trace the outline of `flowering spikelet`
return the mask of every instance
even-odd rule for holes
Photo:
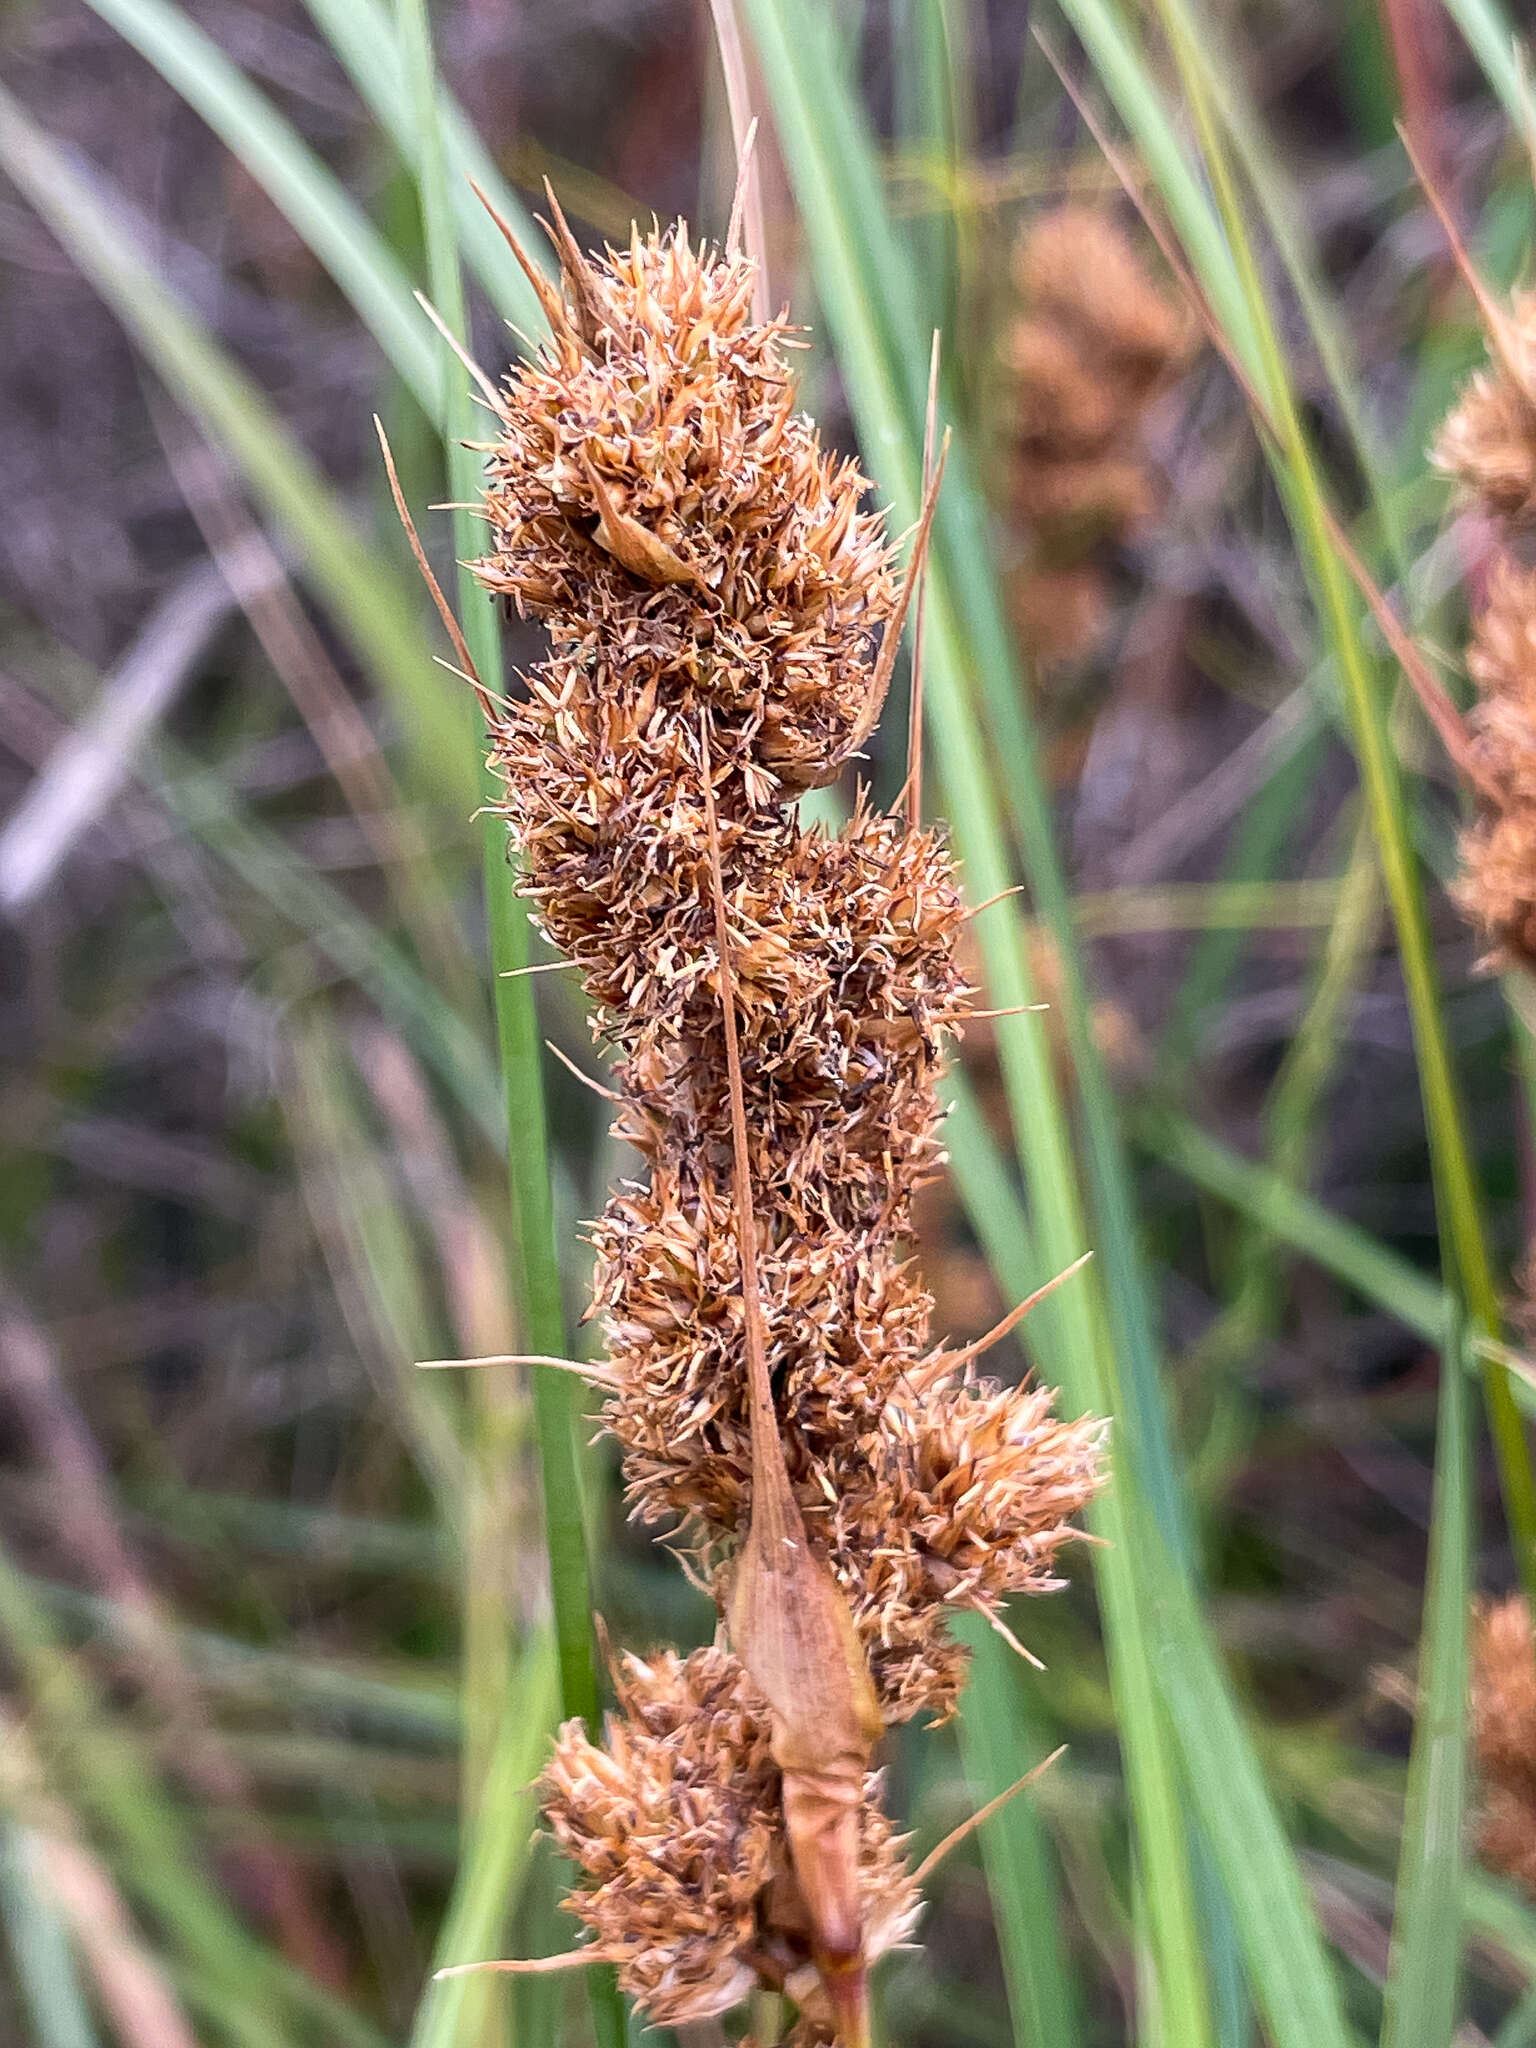
[[[1080,654],[1092,643],[1108,610],[1102,567],[1090,557],[1098,542],[1118,539],[1151,514],[1154,488],[1138,444],[1139,422],[1151,398],[1189,358],[1191,331],[1162,297],[1110,215],[1069,203],[1026,224],[1014,254],[1014,279],[1022,309],[1002,345],[1002,365],[1012,393],[1010,493],[1017,522],[1031,537],[1030,561],[1015,593],[1015,613],[1028,645],[1044,659]]]
[[[548,623],[552,651],[493,724],[491,754],[536,921],[580,967],[621,1098],[616,1127],[643,1161],[594,1225],[596,1299],[612,1364],[604,1423],[621,1444],[627,1498],[640,1520],[670,1526],[714,1580],[724,1612],[754,1507],[747,1313],[723,1002],[735,1020],[764,1345],[793,1511],[842,1593],[885,1721],[953,1709],[965,1668],[942,1620],[946,1602],[992,1611],[1007,1594],[1053,1586],[1051,1561],[1100,1481],[1098,1423],[1054,1421],[1048,1394],[962,1378],[962,1357],[930,1349],[930,1303],[904,1252],[914,1190],[939,1167],[939,1063],[970,996],[955,956],[963,905],[941,837],[861,808],[836,837],[801,827],[792,800],[836,775],[878,716],[875,647],[897,604],[891,557],[857,467],[828,453],[793,402],[783,321],[751,324],[752,266],[694,250],[681,226],[589,264],[559,225],[565,299],[547,291],[553,338],[510,382],[489,467],[490,551],[475,571],[487,588]],[[785,1985],[814,2030],[839,2018],[813,1985],[794,1822],[762,1698],[736,1658],[722,1649],[626,1666],[604,1751],[568,1726],[544,1786],[549,1823],[586,1875],[575,1909],[635,1997],[659,2020],[717,2013],[756,1981]],[[914,1905],[868,1780],[856,1832],[863,1960],[906,1935]],[[713,913],[716,859],[726,932]]]
[[[1483,1785],[1478,1837],[1480,1851],[1490,1866],[1516,1878],[1536,1893],[1536,1653],[1528,1606],[1522,1594],[1483,1608],[1476,1617],[1474,1637],[1473,1715],[1476,1750]]]

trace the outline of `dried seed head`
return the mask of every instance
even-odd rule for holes
[[[736,1661],[720,1650],[704,1650],[684,1661],[668,1651],[645,1663],[627,1656],[617,1677],[619,1711],[606,1719],[606,1746],[592,1744],[578,1720],[564,1724],[542,1782],[543,1812],[556,1840],[582,1871],[585,1884],[567,1900],[568,1907],[592,1932],[596,1949],[618,1969],[623,1987],[660,2023],[671,2024],[716,2014],[739,2002],[757,1980],[747,1957],[755,1938],[758,1902],[773,1869],[778,1782],[761,1705]]]
[[[1494,365],[1472,377],[1441,429],[1431,454],[1435,464],[1459,480],[1469,496],[1496,520],[1519,529],[1536,520],[1536,293],[1515,294],[1510,316],[1499,329]]]
[[[1453,893],[1462,910],[1491,946],[1494,959],[1536,964],[1536,572],[1519,567],[1508,555],[1500,555],[1490,573],[1486,603],[1478,617],[1467,667],[1481,695],[1468,720],[1483,802],[1483,816],[1462,835],[1460,849],[1463,873]]]
[[[1478,1844],[1486,1862],[1536,1889],[1536,1650],[1528,1607],[1523,1595],[1517,1594],[1482,1607],[1474,1619],[1473,1736],[1483,1785]]]
[[[892,1721],[923,1710],[945,1718],[956,1707],[965,1669],[942,1621],[945,1607],[995,1613],[1008,1596],[1053,1591],[1062,1584],[1054,1569],[1059,1550],[1077,1534],[1070,1524],[1102,1486],[1104,1425],[1092,1418],[1069,1424],[1055,1418],[1051,1391],[940,1376],[931,1366],[917,1369],[914,1391],[903,1391],[886,1406],[878,1433],[857,1446],[857,1456],[831,1463],[830,1554],[852,1597],[855,1622],[869,1644],[871,1664]]]
[[[1523,1595],[1516,1594],[1482,1607],[1476,1618],[1474,1634],[1474,1727],[1477,1755],[1485,1776],[1523,1793],[1536,1813],[1536,1654],[1528,1607]]]
[[[755,759],[787,788],[803,787],[834,774],[866,701],[868,638],[888,614],[894,594],[880,520],[859,508],[868,484],[854,465],[823,449],[809,420],[796,412],[783,354],[784,324],[750,325],[753,266],[693,250],[682,227],[588,265],[566,260],[566,277],[586,311],[579,338],[568,328],[509,381],[501,442],[490,463],[491,552],[475,568],[485,586],[549,621],[558,648],[602,648],[644,688],[708,700],[752,738]]]
[[[1151,477],[1137,443],[1140,419],[1151,397],[1189,360],[1191,329],[1152,283],[1136,252],[1107,213],[1071,203],[1031,221],[1020,235],[1013,266],[1022,311],[1004,338],[1000,356],[1013,407],[1010,489],[1016,520],[1034,537],[1027,610],[1050,615],[1046,639],[1053,651],[1078,652],[1094,616],[1079,585],[1068,585],[1053,609],[1041,587],[1074,568],[1099,539],[1120,536],[1149,516],[1155,501]],[[1070,617],[1078,622],[1076,642],[1066,632]]]
[[[1480,699],[1469,716],[1470,747],[1463,764],[1476,781],[1481,816],[1460,838],[1462,874],[1452,893],[1464,914],[1491,946],[1486,964],[1536,965],[1536,572],[1521,566],[1513,551],[1536,518],[1536,293],[1517,294],[1507,315],[1477,281],[1458,243],[1458,254],[1475,290],[1486,323],[1492,365],[1471,380],[1440,431],[1432,459],[1460,480],[1468,497],[1487,515],[1505,547],[1494,557],[1467,662]]]
[[[1132,245],[1107,211],[1069,203],[1031,222],[1022,235],[1015,256],[1015,278],[1021,297],[1042,320],[1047,318],[1117,375],[1131,390],[1145,393],[1189,356],[1192,338],[1188,322],[1157,288]]]
[[[634,1994],[659,2020],[709,2015],[761,1980],[789,1988],[807,2021],[857,2040],[864,1968],[911,1925],[914,1895],[863,1768],[882,1720],[953,1708],[965,1667],[941,1620],[946,1601],[991,1609],[1011,1591],[1045,1590],[1071,1514],[1099,1484],[1096,1431],[1049,1422],[1049,1396],[972,1385],[930,1341],[930,1304],[905,1256],[913,1193],[939,1168],[939,1062],[970,1000],[956,952],[964,912],[940,837],[862,808],[836,837],[802,828],[791,799],[837,772],[880,695],[873,634],[893,615],[889,554],[856,469],[827,455],[791,399],[780,324],[750,325],[750,267],[693,252],[680,228],[589,266],[559,224],[564,302],[549,301],[554,340],[509,382],[488,496],[493,546],[476,571],[488,588],[547,621],[553,652],[493,723],[492,753],[535,919],[581,969],[621,1095],[616,1129],[638,1149],[644,1174],[616,1191],[593,1231],[613,1390],[603,1419],[622,1445],[627,1496],[639,1518],[674,1523],[718,1588],[735,1649],[627,1665],[604,1751],[567,1727],[546,1783],[550,1824],[588,1879],[574,1906]],[[762,1321],[751,1326],[745,1272],[752,1251]]]
[[[1536,802],[1536,570],[1524,568],[1506,554],[1496,557],[1489,574],[1485,600],[1467,658],[1468,671],[1477,687],[1480,701],[1469,719],[1478,765],[1486,781],[1514,801]]]
[[[1017,636],[1039,667],[1078,660],[1095,648],[1106,634],[1111,615],[1110,588],[1105,568],[1098,560],[1091,558],[1057,564],[1043,558],[1011,579],[1008,600]]]
[[[656,2024],[678,2025],[726,2011],[759,1985],[789,1989],[805,2014],[830,2016],[816,1980],[806,1908],[785,1855],[780,1773],[771,1756],[768,1708],[733,1655],[710,1647],[683,1659],[668,1650],[646,1660],[626,1656],[616,1674],[618,1710],[607,1718],[604,1746],[593,1745],[577,1721],[563,1727],[541,1785],[545,1818],[556,1840],[578,1866],[583,1880],[566,1906],[591,1931],[593,1951],[617,1968],[624,1989]],[[858,1814],[858,1874],[866,1957],[871,1960],[907,1938],[916,1922],[918,1901],[897,1839],[879,1808],[877,1779],[869,1779]]]
[[[1536,961],[1536,810],[1523,807],[1485,817],[1462,834],[1459,848],[1463,873],[1453,892],[1457,903],[1475,926],[1494,943],[1490,965],[1506,961],[1533,967]]]

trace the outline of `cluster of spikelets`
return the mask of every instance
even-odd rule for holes
[[[1527,565],[1536,536],[1536,294],[1517,295],[1509,316],[1489,304],[1491,365],[1473,378],[1442,427],[1434,452],[1436,463],[1457,477],[1497,541],[1466,664],[1479,696],[1470,716],[1470,763],[1477,781],[1481,816],[1461,837],[1462,876],[1456,894],[1464,913],[1489,943],[1495,961],[1536,965],[1536,570]]]
[[[1019,312],[1003,339],[1001,361],[1012,416],[1005,422],[1011,456],[1007,485],[1014,523],[1028,539],[1028,559],[1013,588],[1014,606],[1024,645],[1041,659],[1072,658],[1089,650],[1103,627],[1108,601],[1100,544],[1121,539],[1148,518],[1155,506],[1155,487],[1140,437],[1143,417],[1152,398],[1188,362],[1192,330],[1161,294],[1112,216],[1099,209],[1068,203],[1025,224],[1012,264]]]
[[[573,1727],[563,1732],[544,1780],[545,1809],[554,1837],[581,1868],[587,1883],[569,1902],[605,1959],[617,1964],[624,1986],[657,2025],[677,2024],[728,2009],[760,1986],[783,1991],[796,2003],[806,2039],[826,2038],[834,2023],[809,1955],[809,1933],[780,1822],[779,1781],[763,1707],[741,1666],[728,1651],[712,1646],[684,1658],[669,1650],[643,1661],[626,1655],[615,1675],[619,1710],[608,1717],[604,1747],[591,1743]],[[906,1941],[918,1919],[918,1893],[880,1806],[878,1778],[870,1776],[859,1817],[859,1885],[867,1955],[875,1958]]]
[[[939,1062],[970,994],[954,958],[964,912],[941,837],[863,807],[836,837],[801,827],[794,798],[838,774],[878,716],[875,649],[897,606],[892,557],[857,467],[828,453],[794,402],[783,322],[753,322],[751,265],[693,249],[681,227],[588,263],[558,223],[564,296],[544,288],[552,339],[510,379],[489,461],[486,587],[547,624],[551,651],[493,723],[491,756],[536,921],[581,970],[621,1100],[617,1124],[644,1164],[597,1221],[595,1301],[608,1341],[606,1426],[619,1441],[631,1509],[684,1546],[723,1602],[752,1506],[747,1330],[722,998],[731,1000],[739,1041],[764,1338],[785,1465],[809,1539],[845,1596],[885,1721],[954,1710],[965,1663],[943,1620],[946,1604],[995,1613],[1004,1596],[1054,1587],[1056,1555],[1100,1482],[1101,1426],[1056,1420],[1048,1393],[994,1386],[929,1341],[930,1305],[905,1250],[913,1191],[938,1168]],[[602,1747],[566,1727],[544,1783],[547,1822],[584,1875],[572,1905],[641,2007],[671,2023],[721,2012],[757,1982],[789,1989],[812,2039],[833,2028],[813,1995],[762,1700],[732,1653],[719,1649],[625,1665]],[[916,1900],[869,1780],[858,1825],[865,1959],[910,1931]],[[711,808],[729,937],[724,974],[711,897]]]
[[[1478,1846],[1489,1866],[1519,1881],[1536,1894],[1536,1646],[1525,1596],[1517,1594],[1482,1608],[1475,1621],[1473,1701],[1474,1734],[1481,1781]]]

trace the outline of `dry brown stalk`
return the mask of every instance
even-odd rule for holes
[[[732,1176],[739,1228],[752,1465],[749,1523],[732,1580],[727,1611],[730,1638],[747,1673],[768,1703],[773,1760],[780,1768],[785,1835],[809,1919],[817,1966],[849,2048],[867,2039],[868,2020],[858,1875],[859,1815],[871,1752],[885,1725],[846,1600],[825,1563],[813,1554],[792,1488],[774,1409],[756,1264],[756,1224],[735,1008],[736,998],[706,713],[701,714],[701,765],[732,1134]]]
[[[998,1387],[929,1339],[930,1304],[905,1251],[914,1191],[939,1168],[939,1062],[970,1001],[954,952],[966,914],[941,836],[864,805],[835,837],[800,825],[794,798],[835,776],[874,726],[934,508],[939,459],[903,589],[858,468],[826,452],[795,402],[783,352],[786,322],[754,319],[752,263],[694,250],[681,226],[589,263],[554,209],[563,290],[543,289],[552,338],[500,396],[486,501],[493,543],[474,571],[489,590],[547,623],[552,647],[517,703],[491,706],[492,757],[536,922],[582,972],[643,1177],[618,1188],[595,1226],[595,1301],[607,1338],[605,1425],[620,1442],[632,1511],[670,1528],[720,1602],[723,1640],[691,1657],[624,1658],[601,1746],[575,1722],[562,1729],[544,1784],[546,1820],[583,1875],[569,1904],[644,2010],[670,2024],[719,2015],[758,1985],[788,1992],[805,2042],[864,2038],[866,1967],[911,1932],[918,1901],[867,1766],[886,1722],[954,1710],[966,1664],[943,1613],[965,1606],[994,1622],[1008,1594],[1048,1590],[1073,1517],[1100,1485],[1101,1425],[1056,1420],[1048,1390]]]

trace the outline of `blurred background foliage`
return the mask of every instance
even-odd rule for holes
[[[1423,451],[1482,340],[1397,123],[1501,288],[1527,268],[1534,206],[1522,69],[1493,0],[1059,0],[742,0],[735,14],[760,144],[772,285],[808,323],[805,399],[869,468],[900,529],[917,509],[931,330],[943,330],[941,414],[956,430],[929,585],[928,808],[950,820],[975,903],[1024,885],[972,927],[990,1005],[1050,1004],[973,1031],[952,1080],[951,1182],[928,1193],[919,1248],[948,1332],[964,1339],[1091,1243],[1093,1279],[1044,1305],[1011,1360],[1116,1420],[1116,1486],[1067,1593],[1016,1616],[1043,1674],[987,1638],[958,1724],[890,1747],[890,1792],[919,1853],[1061,1741],[1068,1756],[937,1875],[921,1951],[888,1964],[878,1987],[885,2037],[918,2045],[1511,2048],[1536,2040],[1536,1907],[1469,1856],[1465,1629],[1471,1598],[1533,1574],[1523,1254],[1532,1229],[1531,991],[1487,973],[1444,891],[1464,800],[1351,575],[1344,534],[1462,698],[1458,659],[1479,551]],[[623,1519],[611,1456],[580,1423],[578,1388],[415,1371],[416,1360],[575,1344],[586,1285],[581,1225],[619,1172],[578,996],[561,974],[496,981],[527,949],[493,824],[478,826],[477,732],[391,510],[370,419],[379,413],[443,581],[474,531],[426,508],[473,491],[466,382],[411,294],[423,288],[494,374],[539,326],[537,302],[463,181],[472,171],[524,231],[544,177],[592,241],[656,214],[724,231],[735,165],[715,21],[693,0],[400,0],[25,0],[0,27],[0,1004],[3,1008],[0,1570],[0,2039],[46,2048],[614,2042],[625,2016],[559,1978],[422,1988],[433,1962],[566,1947],[556,1860],[534,1836],[530,1787],[554,1721],[595,1696],[587,1600],[620,1646],[705,1637],[709,1608]],[[1172,333],[1160,373],[1129,403],[1104,369],[1086,444],[1039,427],[1052,347],[1089,366],[1116,309],[1086,232],[1081,309],[1043,341],[1021,240],[1068,202],[1134,246]],[[1122,172],[1171,235],[1211,311],[1209,335],[1122,192]],[[906,773],[903,682],[864,770],[885,801]],[[489,608],[472,602],[476,661],[499,659]],[[540,644],[509,626],[507,674]]]

